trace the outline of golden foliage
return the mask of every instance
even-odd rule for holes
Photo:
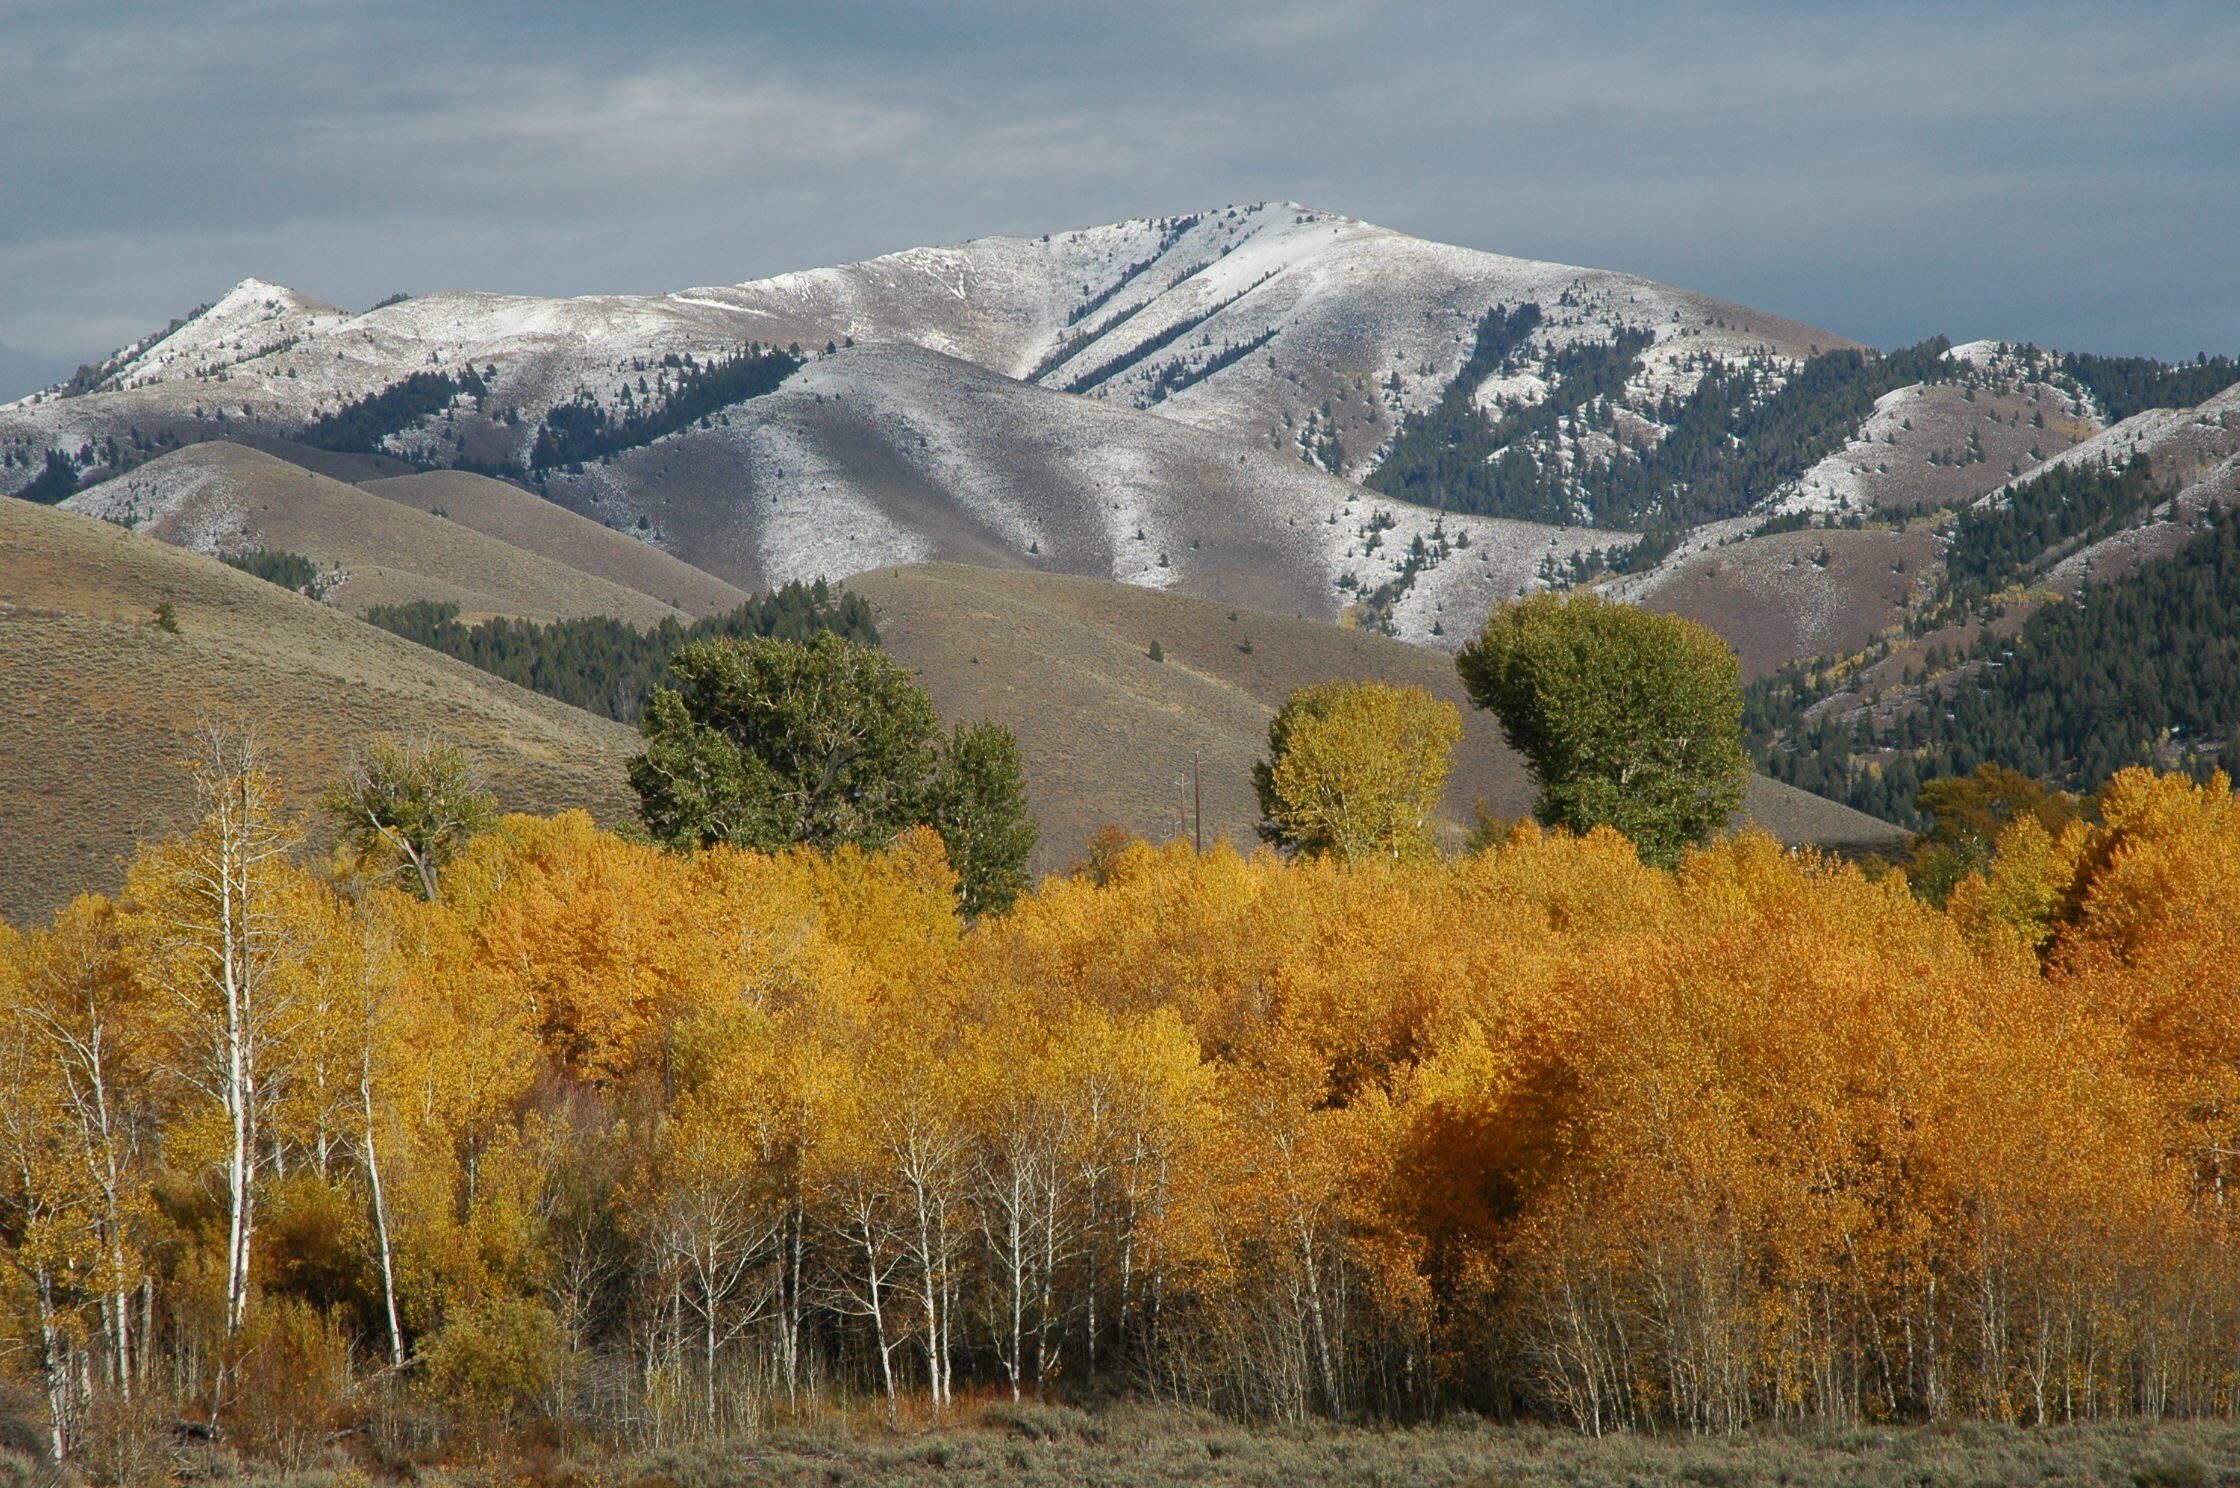
[[[1654,868],[1607,828],[1579,836],[1526,824],[1469,859],[1302,859],[1110,843],[1091,874],[1051,879],[1010,914],[961,930],[938,840],[907,836],[889,853],[670,856],[597,832],[585,817],[507,818],[444,870],[440,902],[263,868],[258,974],[287,1018],[268,1027],[250,1181],[259,1199],[252,1304],[224,1349],[231,1153],[199,1066],[211,966],[187,889],[209,835],[151,849],[120,907],[84,900],[46,929],[0,940],[1,1315],[67,1431],[89,1379],[147,1379],[156,1356],[207,1403],[275,1391],[274,1423],[326,1420],[298,1383],[391,1350],[437,1405],[509,1419],[591,1398],[653,1439],[732,1430],[833,1385],[939,1413],[975,1386],[1025,1396],[1124,1378],[1234,1413],[1282,1418],[1529,1406],[1597,1429],[1978,1416],[2030,1421],[2232,1410],[2240,1323],[2233,1160],[2240,1115],[2240,814],[2226,785],[2126,772],[2078,822],[2018,812],[1945,907],[1752,833]],[[153,1339],[119,1330],[141,1281],[164,1300]],[[96,1067],[121,1119],[103,1129],[85,1095]]]
[[[1418,686],[1336,681],[1296,689],[1269,725],[1270,758],[1254,770],[1269,839],[1290,850],[1352,862],[1374,857],[1418,860],[1434,850],[1434,819],[1462,730],[1459,711]]]

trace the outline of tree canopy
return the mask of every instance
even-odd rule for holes
[[[1480,639],[1463,650],[1456,663],[1473,702],[1495,713],[1512,748],[1523,755],[1541,794],[1535,811],[1545,823],[1579,831],[1608,824],[1632,838],[1646,861],[1666,864],[1723,828],[1740,804],[1750,764],[1742,738],[1739,663],[1731,647],[1704,626],[1585,594],[1540,594],[1495,608]]]
[[[464,749],[425,739],[400,742],[383,736],[372,742],[323,796],[322,805],[337,824],[340,837],[376,875],[403,883],[425,900],[438,898],[438,875],[469,837],[496,822],[497,799],[486,790]]]
[[[657,841],[680,851],[720,844],[764,852],[801,844],[825,850],[882,848],[912,826],[942,826],[955,866],[968,877],[958,892],[969,911],[1002,906],[1023,884],[1024,861],[1034,839],[1016,743],[1001,725],[987,722],[943,740],[934,704],[905,668],[884,654],[826,631],[797,642],[766,637],[696,642],[679,650],[669,665],[681,688],[657,690],[640,725],[648,747],[628,765],[645,826]]]
[[[1335,681],[1296,689],[1268,725],[1269,757],[1255,766],[1253,776],[1264,817],[1262,838],[1294,854],[1333,856],[1344,863],[1370,858],[1414,859],[1429,856],[1435,847],[1434,815],[1462,729],[1458,711],[1420,687],[1367,682]]]
[[[2240,1216],[2227,1198],[2240,1108],[2240,809],[2228,785],[2126,770],[2066,827],[2010,810],[1986,862],[1936,908],[1841,863],[1737,833],[1667,873],[1613,834],[1518,829],[1480,856],[1356,865],[1126,841],[968,928],[935,834],[913,829],[884,850],[668,853],[597,829],[586,814],[505,817],[463,844],[434,903],[302,864],[276,781],[236,749],[196,770],[201,820],[141,853],[117,902],[90,895],[0,944],[0,1482],[27,1483],[53,1463],[98,1483],[163,1482],[175,1462],[259,1465],[233,1481],[301,1482],[306,1461],[371,1481],[422,1460],[447,1483],[493,1479],[555,1436],[604,1480],[639,1481],[647,1463],[751,1461],[789,1417],[988,1421],[975,1453],[1013,1481],[1079,1481],[1002,1465],[1026,1427],[1090,1434],[1060,1406],[1136,1392],[1251,1421],[1403,1423],[1472,1414],[1674,1434],[1903,1422],[2229,1421],[2240,1327]],[[911,1446],[911,1481],[989,1481]],[[227,1456],[185,1457],[184,1421]]]
[[[532,690],[623,722],[637,722],[649,695],[665,680],[670,657],[690,642],[760,635],[798,641],[824,629],[853,641],[875,646],[879,638],[867,602],[820,579],[809,584],[791,583],[751,599],[731,611],[681,624],[672,617],[647,630],[610,616],[575,617],[544,623],[513,617],[492,617],[470,626],[459,621],[456,605],[423,600],[369,608],[363,619]]]

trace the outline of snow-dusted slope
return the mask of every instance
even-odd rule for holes
[[[611,407],[665,358],[726,356],[748,341],[809,348],[875,338],[908,341],[1011,377],[1160,414],[1360,475],[1372,467],[1399,414],[1434,402],[1469,353],[1478,321],[1493,304],[1542,303],[1548,318],[1505,394],[1530,400],[1545,388],[1535,369],[1560,346],[1632,324],[1657,334],[1640,379],[1644,394],[1694,385],[1688,358],[1766,350],[1787,358],[1846,343],[1831,334],[1632,276],[1451,247],[1293,204],[1265,204],[1025,238],[996,237],[742,284],[659,295],[543,299],[461,292],[432,293],[357,314],[252,278],[185,322],[111,358],[94,393],[69,398],[51,391],[0,408],[0,446],[17,462],[0,472],[0,488],[23,485],[48,447],[86,455],[97,472],[145,458],[159,434],[186,441],[242,431],[283,434],[417,372],[480,368],[491,384],[481,403],[398,439],[395,450],[439,462],[516,463],[528,457],[540,418],[555,404],[586,395]]]
[[[1023,380],[1144,409],[1274,448],[1297,450],[1311,425],[1345,447],[1336,472],[1355,477],[1372,468],[1399,415],[1433,403],[1467,357],[1480,319],[1494,304],[1542,303],[1549,317],[1537,347],[1542,354],[1578,339],[1606,340],[1621,324],[1651,329],[1659,337],[1641,376],[1645,390],[1687,390],[1698,375],[1681,364],[1701,352],[1734,357],[1765,349],[1787,357],[1850,344],[1829,333],[1633,276],[1453,247],[1290,203],[1271,203],[1024,238],[997,237],[726,288],[689,291],[671,300],[741,314],[750,333],[770,342],[905,339]],[[1529,366],[1504,392],[1530,400],[1546,387]]]
[[[692,428],[549,482],[554,497],[615,527],[643,532],[691,563],[747,587],[937,559],[1110,578],[1326,619],[1366,605],[1391,614],[1399,634],[1433,639],[1443,616],[1473,617],[1532,583],[1545,561],[1563,565],[1586,546],[1624,545],[1627,535],[1471,518],[1442,522],[1436,513],[1375,495],[1285,457],[1142,412],[1049,391],[915,345],[870,341],[815,360],[775,392],[736,406],[711,428]]]

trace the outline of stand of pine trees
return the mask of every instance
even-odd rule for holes
[[[457,606],[423,601],[371,608],[363,617],[371,623],[522,686],[610,718],[636,723],[653,689],[666,683],[669,658],[694,641],[760,636],[799,641],[824,630],[869,646],[878,639],[870,608],[859,596],[829,588],[821,578],[809,585],[790,584],[721,615],[683,624],[670,619],[647,631],[608,616],[541,622],[497,617],[467,627],[458,620]]]

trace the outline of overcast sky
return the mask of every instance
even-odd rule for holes
[[[1469,247],[1643,273],[1891,347],[1938,332],[2169,358],[2240,345],[2240,3],[1595,4],[1577,0],[966,0],[790,0],[786,3],[531,0],[0,0],[0,397],[15,394],[37,354],[69,364],[132,339],[253,273],[355,308],[395,290],[654,291],[750,278],[996,232],[1029,233],[1240,201],[1289,198]]]

